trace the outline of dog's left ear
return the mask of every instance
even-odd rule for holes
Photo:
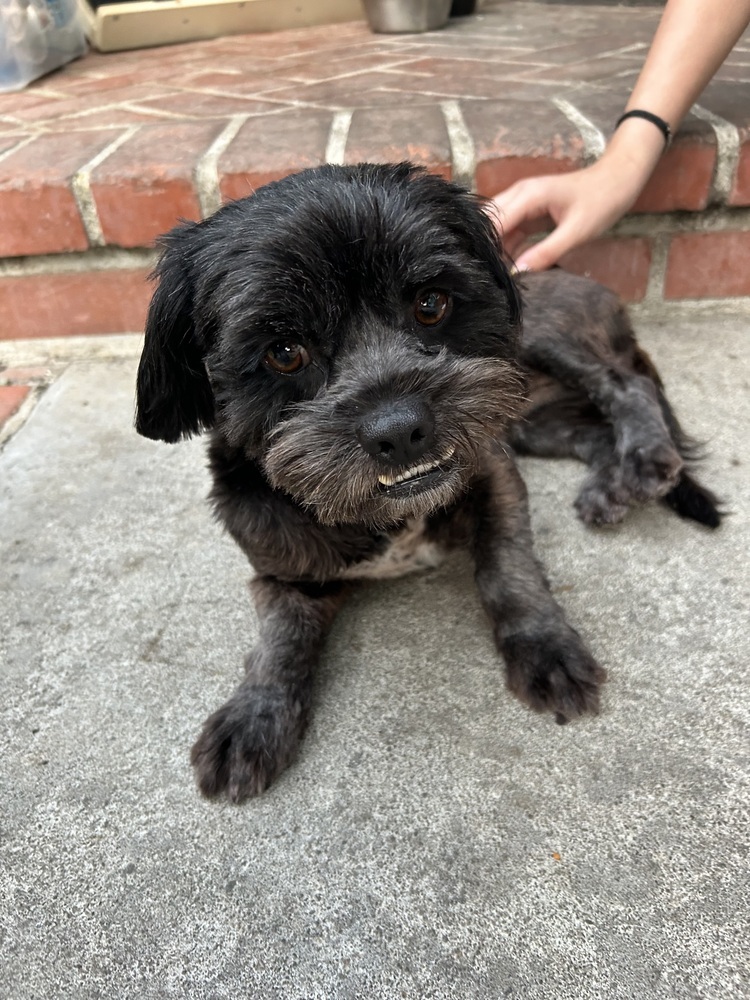
[[[143,436],[172,443],[211,427],[214,421],[214,400],[204,360],[206,346],[196,328],[193,297],[193,284],[190,271],[190,251],[198,226],[193,223],[176,228],[162,239],[163,254],[153,274],[159,282],[150,304],[145,331],[145,343],[138,370],[137,385],[136,429]]]

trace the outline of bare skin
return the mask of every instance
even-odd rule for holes
[[[642,119],[628,119],[616,130],[600,160],[588,167],[564,175],[535,177],[520,181],[493,198],[498,224],[511,254],[525,239],[523,224],[549,215],[556,226],[551,234],[519,255],[515,264],[519,270],[543,270],[554,265],[566,252],[600,235],[628,211],[646,184],[665,148],[663,135],[655,125]],[[664,119],[674,131],[750,23],[750,0],[668,0],[646,61],[625,110],[645,109]]]

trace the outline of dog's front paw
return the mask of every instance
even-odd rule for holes
[[[597,663],[588,651],[575,631],[563,624],[558,631],[551,632],[514,634],[502,640],[501,647],[506,663],[509,688],[535,711],[553,711],[559,724],[586,713],[597,713],[599,706],[599,688],[607,673]]]
[[[248,685],[241,686],[230,700],[206,720],[202,733],[192,748],[191,759],[200,791],[207,797],[215,797],[225,793],[235,802],[260,794],[293,759],[304,729],[306,714],[301,699],[280,686]]]

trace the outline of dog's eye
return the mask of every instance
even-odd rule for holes
[[[264,359],[266,364],[275,371],[284,374],[293,374],[310,364],[311,359],[309,353],[302,345],[289,341],[282,341],[273,345],[267,352]]]
[[[414,315],[418,323],[425,326],[434,326],[441,322],[447,314],[450,304],[450,298],[447,293],[436,290],[427,290],[419,293],[414,303]]]

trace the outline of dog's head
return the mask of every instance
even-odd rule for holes
[[[492,225],[474,196],[409,164],[391,166],[321,167],[266,186],[249,198],[226,205],[206,222],[179,227],[165,237],[138,376],[136,429],[147,437],[172,441],[210,427],[262,466],[272,485],[290,494],[325,523],[361,522],[384,526],[452,502],[478,468],[482,451],[518,411],[523,383],[516,362],[520,305]]]

